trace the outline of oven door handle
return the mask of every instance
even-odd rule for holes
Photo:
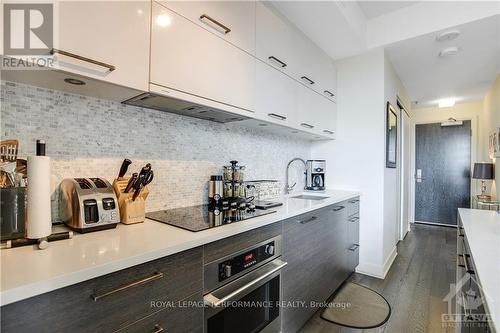
[[[240,294],[246,291],[275,273],[280,270],[287,265],[287,262],[284,262],[279,259],[276,259],[272,262],[274,263],[274,267],[263,274],[252,280],[246,283],[242,286],[235,290],[225,296],[219,298],[212,293],[208,294],[204,296],[204,303],[210,307],[216,308],[222,305],[226,302],[230,301],[236,298]]]

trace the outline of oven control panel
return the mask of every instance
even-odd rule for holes
[[[223,281],[249,268],[274,256],[275,252],[275,240],[268,243],[255,248],[239,255],[235,256],[220,263],[218,268],[219,282]]]

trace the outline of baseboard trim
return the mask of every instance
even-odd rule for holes
[[[397,256],[397,248],[398,247],[394,246],[389,255],[384,262],[383,266],[366,263],[360,263],[356,268],[355,272],[362,274],[381,279],[384,279]]]

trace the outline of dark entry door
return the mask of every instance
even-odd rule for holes
[[[462,207],[469,208],[470,204],[471,127],[471,121],[463,121],[463,125],[443,126],[439,123],[416,125],[415,202],[415,221],[447,225],[456,225],[457,215],[457,209]]]

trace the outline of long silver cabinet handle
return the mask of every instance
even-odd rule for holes
[[[164,332],[163,326],[162,328],[159,324],[157,324],[154,326],[154,330],[153,333],[160,333]]]
[[[205,14],[203,14],[200,16],[200,20],[205,23],[206,23],[205,19],[219,27],[223,29],[224,30],[224,34],[229,34],[227,33],[231,32],[231,29],[209,16]]]
[[[204,296],[204,303],[213,308],[219,307],[224,304],[224,303],[233,299],[240,294],[251,288],[258,283],[263,280],[275,273],[287,265],[287,262],[282,262],[284,261],[279,260],[279,264],[272,269],[257,278],[252,280],[236,290],[221,298],[216,297],[213,293]]]
[[[327,90],[323,90],[325,91],[323,92],[331,97],[334,97],[336,95],[331,92]]]
[[[351,200],[348,202],[354,204],[359,202],[361,200],[357,199],[352,199],[354,200]]]
[[[300,124],[303,128],[304,127],[311,129],[315,127],[314,126],[310,124],[306,123],[302,123]]]
[[[127,290],[131,288],[157,280],[163,278],[164,274],[161,272],[155,272],[150,276],[140,279],[124,285],[117,288],[101,294],[93,295],[91,296],[94,301],[96,302],[101,299],[119,292]]]
[[[311,85],[315,84],[315,82],[306,76],[302,76],[301,79],[305,81]]]
[[[287,64],[276,57],[274,56],[269,56],[268,59],[271,60],[275,61],[277,63],[283,68],[287,67]]]
[[[341,210],[345,208],[345,206],[337,206],[331,209],[336,212]]]
[[[301,224],[306,224],[310,222],[312,222],[318,219],[316,216],[312,216],[311,218],[304,220],[299,220],[298,222]]]
[[[359,221],[359,217],[353,217],[349,219],[349,222],[355,222]]]
[[[334,134],[334,132],[329,130],[323,130],[323,133],[330,134]]]
[[[354,252],[355,251],[359,248],[359,244],[354,244],[349,248],[349,252],[350,251]]]
[[[281,120],[286,120],[287,118],[288,117],[277,114],[273,113],[268,113],[268,115],[269,117]]]
[[[66,56],[82,61],[86,62],[103,67],[107,68],[110,72],[115,70],[117,68],[113,65],[112,65],[92,59],[85,57],[72,53],[54,48],[49,52],[53,55],[57,53]]]

